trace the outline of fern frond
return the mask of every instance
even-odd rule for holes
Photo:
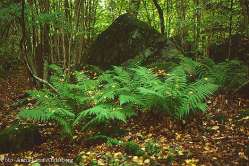
[[[129,112],[124,110],[120,107],[115,106],[108,104],[101,104],[89,109],[82,111],[75,120],[74,122],[74,126],[80,123],[82,120],[90,118],[94,118],[95,123],[98,123],[110,121],[117,121],[126,122],[128,116],[126,115],[132,115],[131,111],[129,109]]]
[[[120,95],[119,97],[119,101],[120,105],[123,105],[129,103],[138,103],[138,101],[135,96],[127,95]]]
[[[32,110],[30,109],[25,109],[21,110],[21,111],[18,115],[20,118],[25,119],[37,121],[45,122],[50,120],[53,114],[54,113],[50,111],[45,108],[46,109],[42,108],[33,108]]]
[[[218,86],[214,84],[208,82],[204,79],[202,79],[186,87],[186,90],[182,93],[184,94],[182,97],[182,103],[179,109],[178,114],[178,115],[180,118],[188,114],[192,110],[199,109],[197,110],[205,111],[207,107],[205,103],[206,96],[207,97],[211,95],[218,89]]]

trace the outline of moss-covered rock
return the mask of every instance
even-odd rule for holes
[[[138,61],[142,59],[142,63],[147,65],[153,63],[156,61],[168,61],[169,55],[173,55],[182,54],[176,48],[172,42],[168,41],[157,31],[144,22],[128,14],[123,14],[116,19],[105,31],[101,33],[91,47],[89,53],[88,63],[94,65],[101,67],[103,69],[107,69],[114,65],[120,65],[126,62],[131,59],[134,59]]]
[[[20,124],[16,122],[12,125],[11,126],[4,129],[0,132],[0,152],[7,153],[11,152],[15,152],[24,150],[29,149],[41,143],[41,136],[38,130],[38,127],[37,127],[33,125],[26,125]]]

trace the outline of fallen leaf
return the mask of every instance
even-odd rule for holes
[[[219,128],[219,126],[214,126],[210,129],[214,130],[218,130]]]

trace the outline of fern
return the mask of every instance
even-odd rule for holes
[[[195,109],[204,111],[206,109],[205,104],[205,98],[209,96],[214,93],[217,88],[215,84],[208,82],[205,78],[194,82],[188,81],[186,71],[184,70],[184,66],[179,66],[166,76],[165,80],[161,81],[153,76],[149,76],[153,73],[148,74],[147,77],[152,79],[148,79],[144,87],[138,87],[139,93],[146,99],[150,99],[145,107],[153,108],[153,106],[158,106],[181,118],[186,115],[188,115],[190,111],[197,110]]]
[[[53,94],[46,90],[41,90],[39,91],[35,90],[30,92],[31,97],[35,98],[37,100],[36,105],[32,108],[26,108],[22,109],[20,113],[18,115],[20,118],[25,119],[42,122],[49,122],[53,121],[60,125],[61,129],[62,127],[62,132],[68,134],[66,135],[71,135],[72,131],[71,126],[71,122],[75,117],[75,115],[70,107],[60,100],[60,98],[54,94]]]
[[[207,76],[211,77],[217,84],[221,85],[221,86],[224,91],[228,91],[235,88],[239,87],[241,85],[249,79],[249,70],[248,66],[245,65],[239,61],[235,60],[230,60],[232,61],[226,61],[213,66],[209,72]]]
[[[98,78],[97,82],[102,85],[99,89],[99,93],[94,96],[96,99],[96,106],[87,110],[82,111],[75,122],[75,125],[79,123],[82,119],[86,119],[90,116],[95,118],[94,123],[98,123],[116,120],[126,122],[123,109],[127,106],[132,109],[141,108],[141,110],[155,109],[155,107],[160,107],[178,117],[181,118],[189,114],[190,111],[197,110],[206,111],[205,98],[214,93],[217,88],[217,86],[204,78],[196,81],[188,81],[188,71],[186,71],[186,66],[182,65],[175,68],[172,72],[168,73],[166,77],[162,79],[158,78],[151,70],[144,67],[139,67],[124,69],[120,67],[114,67],[114,70],[108,71]],[[191,91],[192,95],[188,95]]]
[[[54,94],[46,90],[31,91],[32,96],[37,101],[34,107],[24,109],[19,113],[19,117],[36,121],[48,122],[53,121],[62,127],[63,133],[73,133],[73,127],[81,126],[83,130],[101,124],[107,124],[113,122],[118,122],[125,123],[131,117],[135,115],[136,111],[153,110],[158,109],[169,113],[179,118],[183,118],[191,112],[197,110],[204,111],[208,108],[205,103],[205,99],[214,93],[217,87],[212,81],[212,79],[206,79],[206,77],[202,77],[192,80],[188,77],[190,73],[197,73],[200,66],[198,63],[190,60],[183,60],[181,65],[176,67],[164,77],[160,78],[148,68],[139,66],[130,68],[114,67],[113,70],[106,71],[96,78],[92,79],[82,72],[75,72],[69,77],[64,75],[62,70],[56,66],[52,66],[52,70],[53,74],[50,81],[58,90],[59,94]],[[207,75],[207,71],[202,75]]]
[[[128,118],[135,114],[134,113],[133,111],[128,109],[126,110],[120,107],[107,104],[101,104],[87,110],[82,111],[79,115],[74,122],[74,125],[78,125],[82,119],[92,118],[90,122],[90,124],[103,123],[110,121],[117,121],[126,122]],[[87,123],[84,127],[83,125],[83,129],[86,129],[89,125],[89,123]]]
[[[249,68],[243,62],[236,60],[227,60],[223,62],[216,64],[212,59],[208,58],[204,58],[197,62],[189,58],[182,58],[182,62],[180,63],[183,68],[187,72],[188,76],[195,80],[204,78],[209,80],[209,82],[211,82],[219,86],[219,90],[223,92],[228,93],[233,92],[233,89],[237,89],[239,87],[249,79]]]
[[[205,102],[204,102],[207,97],[211,95],[217,90],[218,86],[214,84],[210,83],[209,83],[204,79],[202,79],[187,86],[185,90],[183,92],[180,97],[182,101],[181,100],[181,105],[179,109],[178,108],[177,116],[182,117],[186,115],[188,115],[190,110],[195,110],[195,109],[199,110],[204,111],[207,109],[207,106]]]

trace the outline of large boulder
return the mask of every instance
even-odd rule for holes
[[[96,40],[92,45],[89,52],[88,64],[95,65],[103,69],[107,69],[114,65],[120,65],[127,61],[136,57],[142,58],[147,65],[162,57],[163,54],[165,59],[162,59],[167,61],[168,55],[175,55],[180,53],[173,44],[172,42],[168,41],[157,31],[144,22],[128,14],[123,14],[116,19],[107,29],[98,36]]]
[[[38,127],[37,127],[33,125],[28,125],[20,124],[17,122],[11,125],[11,126],[4,129],[0,132],[0,152],[3,153],[7,153],[20,151],[29,149],[41,143],[41,136],[38,130]]]

